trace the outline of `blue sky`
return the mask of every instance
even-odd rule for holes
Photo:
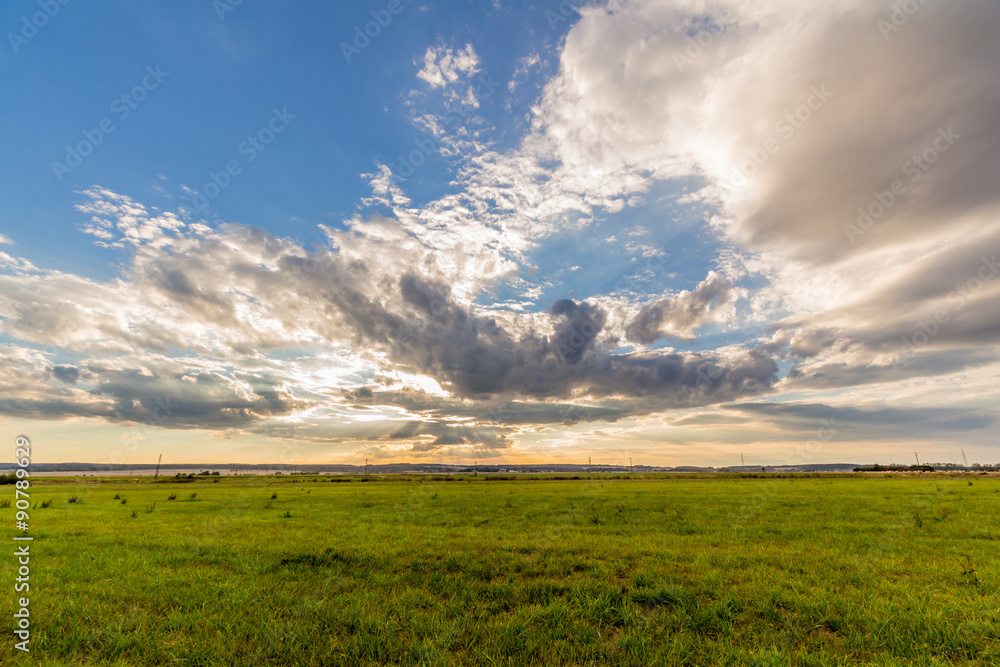
[[[0,269],[1,421],[13,432],[45,433],[49,460],[146,460],[150,447],[167,448],[176,461],[331,462],[380,459],[550,461],[635,457],[648,463],[725,465],[746,451],[767,463],[907,460],[916,446],[927,460],[955,460],[960,448],[990,457],[997,377],[996,178],[995,47],[986,27],[998,25],[998,10],[984,0],[953,7],[924,7],[894,31],[891,2],[863,3],[692,1],[350,3],[36,2],[6,3],[0,73],[6,103],[0,109]],[[839,437],[818,451],[807,448],[819,426],[840,419]]]
[[[561,21],[553,32],[541,11],[525,5],[472,14],[468,3],[443,3],[424,8],[408,1],[363,51],[347,62],[339,44],[355,42],[354,28],[372,21],[371,12],[386,11],[386,3],[309,3],[291,10],[286,6],[244,4],[222,13],[209,2],[68,4],[16,54],[9,44],[0,61],[9,103],[3,117],[3,189],[8,227],[26,256],[87,272],[104,270],[107,258],[89,256],[95,250],[67,235],[67,214],[78,200],[77,191],[98,183],[164,209],[182,203],[181,184],[201,189],[231,159],[240,159],[236,147],[263,127],[277,107],[295,115],[294,123],[211,204],[217,218],[260,226],[308,242],[317,240],[316,223],[335,224],[354,212],[369,188],[360,175],[371,171],[378,160],[392,164],[426,135],[410,121],[415,111],[434,107],[434,100],[415,99],[416,110],[404,104],[415,87],[418,64],[429,44],[464,44],[488,25],[490,34],[513,36],[481,47],[482,69],[507,84],[521,57],[558,42],[570,21]],[[524,116],[540,82],[533,76],[517,93],[501,90],[478,109],[499,145],[518,141],[517,117]],[[67,145],[77,144],[106,117],[116,128],[78,168],[58,180],[50,164],[65,161]],[[416,201],[438,198],[446,189],[450,166],[435,153],[407,184]],[[111,106],[142,82],[148,66],[169,74],[124,120]],[[18,27],[22,18],[39,10],[34,2],[5,4],[3,25]],[[22,219],[33,220],[18,230]]]

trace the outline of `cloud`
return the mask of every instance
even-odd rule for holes
[[[52,370],[53,376],[67,384],[71,385],[76,384],[80,376],[80,369],[73,366],[56,365]]]
[[[996,206],[998,197],[987,175],[998,171],[997,99],[983,93],[996,87],[997,43],[991,38],[1000,10],[988,0],[926,6],[887,41],[876,28],[879,20],[891,16],[891,3],[850,2],[845,5],[782,1],[756,6],[734,1],[660,3],[651,1],[614,2],[606,10],[584,7],[581,19],[567,37],[559,75],[547,85],[535,124],[539,130],[525,141],[551,152],[568,187],[588,175],[622,194],[647,189],[650,181],[685,176],[703,176],[722,213],[716,221],[728,236],[757,251],[777,245],[793,256],[827,262],[896,242],[899,234],[937,236],[942,216],[956,221],[985,205]],[[843,227],[898,177],[908,189],[864,238],[863,249],[851,245]],[[948,127],[961,136],[943,151]],[[844,43],[851,44],[852,58],[841,57]]]
[[[75,207],[78,211],[90,215],[89,223],[81,230],[99,239],[95,243],[100,246],[122,248],[128,246],[162,243],[171,234],[183,230],[187,224],[176,214],[168,211],[154,216],[142,205],[128,197],[95,185],[81,193],[88,199]]]
[[[723,409],[765,417],[783,430],[800,431],[811,428],[817,429],[822,425],[835,429],[840,438],[855,438],[872,439],[931,432],[948,435],[957,432],[987,430],[996,420],[996,416],[978,410],[939,408],[910,409],[878,407],[857,408],[810,403],[742,403],[735,405],[725,405]]]
[[[777,326],[792,358],[849,370],[840,380],[888,377],[959,367],[969,359],[969,348],[990,346],[997,332],[1000,281],[988,279],[967,298],[962,293],[1000,246],[996,225],[997,191],[987,183],[999,171],[996,124],[1000,101],[988,92],[998,88],[997,43],[990,36],[1000,24],[1000,8],[982,0],[968,3],[927,5],[886,38],[878,21],[892,19],[892,3],[851,3],[834,7],[817,2],[782,2],[752,6],[739,2],[614,2],[605,10],[584,8],[562,51],[560,74],[548,83],[520,155],[551,165],[545,199],[590,215],[596,206],[612,211],[657,182],[698,177],[705,185],[693,197],[716,207],[712,226],[732,251],[720,272],[730,284],[741,278],[754,279],[749,314],[759,321],[787,314]],[[673,297],[645,304],[623,329],[628,339],[647,344],[664,337],[690,339],[698,329],[702,304],[692,292],[688,304]],[[913,352],[915,356],[934,355],[934,364],[910,360],[911,369],[896,371],[904,338],[912,339],[940,313],[949,320]],[[828,382],[829,374],[806,371],[795,382]],[[531,185],[509,181],[503,186],[528,195]],[[478,176],[504,173],[499,158],[493,170],[485,165]],[[723,308],[718,320],[734,319],[738,311]],[[852,58],[842,58],[842,44],[851,44]],[[862,219],[861,235],[847,233]]]
[[[637,315],[627,325],[626,332],[629,340],[644,344],[652,343],[664,337],[673,337],[679,339],[691,339],[697,330],[709,322],[724,320],[738,295],[732,284],[727,281],[718,273],[710,272],[709,276],[692,291],[684,291],[674,297],[667,297],[643,306]]]
[[[598,335],[605,322],[606,317],[602,309],[587,303],[577,303],[569,299],[562,299],[555,302],[549,310],[550,315],[563,317],[555,328],[553,342],[565,362],[571,365],[578,364],[585,353],[593,348]]]
[[[424,56],[423,67],[416,75],[434,88],[441,87],[457,81],[462,77],[467,77],[479,71],[479,59],[471,44],[466,44],[464,49],[454,50],[443,46],[429,47]]]
[[[373,197],[362,200],[362,204],[368,206],[379,204],[387,206],[406,206],[412,201],[395,182],[390,168],[386,165],[379,165],[376,172],[361,175],[368,180],[373,193]]]
[[[141,364],[135,359],[117,362],[89,360],[84,367],[65,365],[47,366],[44,355],[33,349],[8,346],[0,370],[0,382],[5,389],[5,398],[0,401],[0,414],[41,419],[61,420],[71,417],[96,417],[112,422],[138,423],[146,422],[167,428],[198,428],[217,429],[248,426],[268,418],[283,415],[309,407],[308,400],[294,398],[275,378],[243,371],[208,370],[183,361],[148,356]]]
[[[120,422],[150,421],[170,407],[165,427],[244,431],[343,441],[352,437],[409,441],[424,452],[439,447],[471,446],[492,449],[508,444],[508,435],[525,423],[572,422],[584,419],[614,420],[671,406],[713,403],[768,391],[776,380],[777,365],[758,351],[735,348],[708,353],[654,352],[634,355],[615,352],[615,337],[604,336],[605,311],[593,302],[558,299],[546,313],[500,313],[476,305],[453,290],[455,269],[447,252],[415,242],[401,221],[378,217],[330,233],[330,247],[307,251],[295,243],[260,230],[237,225],[193,229],[193,225],[136,238],[129,235],[142,207],[119,195],[109,198],[130,223],[107,225],[133,240],[133,255],[121,278],[101,283],[57,272],[0,276],[4,288],[0,308],[5,330],[29,345],[55,345],[79,359],[73,364],[51,364],[35,358],[25,399],[0,405],[0,413],[41,417],[92,416]],[[452,402],[449,408],[442,400],[413,401],[413,395],[357,388],[361,376],[345,372],[352,367],[433,379]],[[323,384],[323,368],[270,356],[306,345],[318,350],[343,350],[344,371]],[[365,427],[323,425],[318,414],[347,415],[375,408],[376,398],[387,410]],[[507,406],[503,417],[483,409],[455,408],[461,401]],[[295,430],[280,420],[300,419]],[[464,415],[475,417],[476,425],[463,423]],[[339,389],[355,386],[347,397]]]
[[[98,372],[93,393],[112,400],[113,420],[132,422],[158,422],[169,428],[200,428],[215,429],[247,426],[268,417],[290,414],[294,408],[304,408],[304,401],[297,404],[290,392],[275,384],[271,378],[241,372],[225,373],[206,371],[189,371],[182,375],[154,373],[150,375],[134,370],[102,370]]]

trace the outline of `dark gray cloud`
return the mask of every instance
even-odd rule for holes
[[[578,364],[585,354],[593,348],[598,335],[606,322],[606,315],[602,309],[587,303],[578,303],[569,299],[556,300],[549,310],[549,314],[558,318],[552,341],[564,362],[570,365]]]
[[[77,383],[80,377],[80,369],[74,366],[58,365],[52,368],[52,375],[56,378],[67,384],[73,385]]]
[[[732,284],[716,273],[711,273],[709,277],[690,292],[685,291],[678,295],[664,298],[645,305],[627,325],[626,334],[629,340],[644,344],[653,343],[662,338],[669,337],[680,339],[690,339],[698,329],[708,322],[713,320],[718,311],[732,304],[737,296]]]
[[[14,396],[0,397],[0,413],[6,416],[42,420],[61,420],[76,417],[92,417],[101,418],[113,421],[115,417],[114,410],[109,406],[97,403],[81,401],[75,397],[62,399],[58,398],[25,398]]]
[[[975,409],[949,408],[871,408],[837,407],[816,403],[742,403],[720,406],[725,410],[764,417],[780,429],[799,433],[826,427],[836,429],[840,438],[866,439],[880,437],[912,436],[917,433],[947,435],[955,432],[978,431],[991,427],[998,417],[986,411]]]
[[[874,279],[864,292],[833,309],[792,317],[775,324],[776,335],[768,345],[771,351],[796,361],[785,386],[827,388],[898,381],[913,377],[942,375],[989,364],[1000,359],[994,343],[1000,339],[1000,230],[986,230],[926,253],[919,263],[895,267]]]
[[[681,405],[720,401],[767,391],[777,379],[777,364],[762,351],[743,351],[729,359],[712,353],[659,352],[615,354],[607,346],[601,347],[596,341],[606,320],[605,312],[592,304],[560,299],[549,309],[553,332],[550,336],[531,332],[516,338],[493,319],[477,317],[452,301],[446,286],[408,274],[399,282],[403,299],[416,313],[392,313],[369,300],[359,301],[341,298],[338,305],[351,309],[361,305],[365,315],[347,318],[366,342],[383,345],[391,352],[395,361],[438,380],[445,388],[461,397],[482,398],[498,395],[536,399],[579,397],[651,397]]]
[[[549,325],[513,330],[490,315],[480,315],[455,300],[448,285],[438,278],[409,271],[390,279],[362,258],[349,259],[324,249],[311,254],[260,231],[228,225],[226,237],[176,241],[185,251],[142,246],[138,251],[129,277],[143,299],[153,299],[159,306],[141,325],[104,330],[110,342],[141,346],[144,337],[155,338],[145,349],[159,353],[166,342],[202,351],[209,340],[197,334],[186,345],[184,332],[211,332],[211,343],[236,362],[229,371],[190,367],[176,359],[116,366],[98,360],[87,365],[86,383],[71,367],[57,366],[48,376],[81,388],[74,396],[88,407],[67,411],[68,396],[57,396],[52,417],[83,413],[118,421],[150,421],[172,407],[164,426],[174,428],[248,428],[300,409],[304,403],[290,399],[287,377],[236,371],[270,349],[295,346],[297,332],[385,355],[394,368],[433,377],[459,401],[473,401],[477,420],[512,427],[520,423],[568,423],[596,419],[611,421],[676,406],[708,404],[766,392],[777,382],[777,365],[761,351],[614,353],[614,338],[601,338],[608,317],[600,306],[563,298],[548,310]],[[464,441],[492,448],[504,440],[494,432],[430,430],[425,421],[395,426],[394,432],[369,437],[439,443]],[[470,410],[454,410],[436,400],[422,406],[410,396],[376,395],[366,388],[344,398],[359,405],[392,404],[439,419],[439,429]],[[54,327],[53,335],[66,336],[95,318],[81,312]],[[254,314],[281,322],[283,329],[255,326]],[[28,407],[10,405],[10,409],[23,414]],[[44,413],[43,399],[32,411]],[[168,335],[155,340],[156,327]],[[52,400],[52,388],[41,393]]]
[[[274,379],[236,372],[229,376],[204,370],[184,373],[147,374],[136,370],[94,372],[98,376],[91,394],[112,400],[112,420],[134,422],[153,422],[168,428],[203,428],[216,429],[246,426],[267,418],[289,414],[296,408],[304,408],[304,404],[294,402],[288,393],[279,390]]]
[[[113,422],[143,422],[167,428],[189,429],[194,428],[220,429],[247,426],[309,406],[307,399],[293,399],[278,378],[238,371],[223,372],[187,367],[182,362],[162,363],[158,366],[124,369],[98,363],[83,367],[59,365],[46,369],[40,356],[24,355],[22,349],[22,357],[0,361],[0,383],[8,390],[0,401],[0,414],[29,418],[59,420],[71,417],[97,417]]]
[[[804,366],[794,365],[780,386],[783,390],[832,389],[854,387],[884,383],[891,383],[955,373],[984,366],[997,361],[1000,356],[995,351],[976,349],[947,349],[943,350],[924,350],[916,352],[911,359],[900,357],[898,362],[879,365],[841,362],[819,362]]]

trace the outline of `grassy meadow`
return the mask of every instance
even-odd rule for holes
[[[79,665],[226,665],[1000,665],[1000,477],[929,474],[920,476],[596,476],[582,479],[469,477],[198,477],[194,479],[32,478],[31,654],[14,650],[12,614],[5,612],[0,664]],[[2,610],[11,610],[16,565],[12,545],[14,508],[7,508]],[[2,486],[0,498],[14,498],[13,486]]]

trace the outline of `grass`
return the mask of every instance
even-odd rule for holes
[[[58,503],[32,519],[32,664],[71,665],[1000,665],[1000,477],[938,476],[762,476],[583,478],[579,479],[415,478],[202,478],[194,481],[198,501],[156,505],[173,481],[32,479],[32,493],[77,497],[80,503]],[[0,664],[19,664],[10,638],[0,646]],[[149,509],[141,514],[111,499],[116,492]],[[3,581],[14,581],[14,558],[2,558]],[[4,614],[5,636],[12,637],[11,614]]]

